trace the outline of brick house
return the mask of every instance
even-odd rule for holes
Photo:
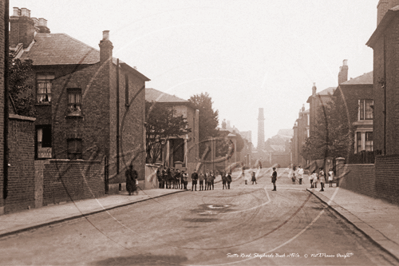
[[[124,179],[124,170],[132,160],[140,178],[144,179],[145,171],[145,134],[144,132],[145,82],[150,80],[134,68],[112,57],[113,45],[109,38],[109,31],[104,31],[99,51],[63,33],[51,33],[44,18],[30,18],[30,10],[23,8],[14,8],[13,14],[10,18],[10,50],[16,58],[32,60],[35,74],[35,90],[37,118],[35,122],[35,158],[44,170],[43,182],[44,186],[43,202],[60,201],[54,197],[59,190],[68,190],[65,196],[74,190],[79,190],[75,198],[85,198],[91,193],[95,196],[101,196],[109,188],[108,183],[121,183]],[[75,182],[64,183],[62,179],[62,175],[68,176],[67,172],[59,173],[63,168],[81,173]],[[81,188],[91,184],[86,190]],[[48,160],[44,164],[39,160]]]
[[[301,165],[303,168],[307,163],[306,159],[301,156],[301,151],[302,147],[305,143],[306,140],[309,136],[310,131],[309,122],[310,121],[309,116],[309,109],[305,109],[304,105],[300,110],[296,121],[293,128],[293,136],[291,140],[291,163],[296,166]]]
[[[353,152],[356,154],[362,151],[373,151],[373,107],[374,103],[373,96],[373,72],[369,72],[362,75],[352,79],[352,78],[339,84],[338,88],[334,92],[333,96],[337,96],[339,101],[344,101],[347,108],[347,112],[349,120],[354,132],[354,143]]]
[[[380,151],[383,155],[399,154],[399,100],[399,77],[397,73],[399,66],[399,62],[397,58],[399,54],[399,1],[388,0],[381,0],[378,5],[377,27],[367,43],[374,51],[374,103],[374,149]]]
[[[160,163],[168,167],[180,167],[179,164],[186,168],[190,173],[195,169],[198,162],[199,154],[198,139],[199,141],[199,110],[194,108],[194,106],[187,100],[182,99],[173,95],[168,94],[152,88],[146,88],[145,93],[145,100],[149,102],[153,102],[167,106],[174,109],[176,111],[176,115],[183,115],[187,120],[188,126],[192,131],[183,136],[173,137],[168,140],[165,145]]]

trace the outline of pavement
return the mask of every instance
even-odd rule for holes
[[[313,194],[333,210],[363,233],[377,245],[388,252],[399,261],[399,206],[388,203],[382,200],[355,193],[341,188],[335,187],[326,187],[324,192],[319,191],[320,188],[314,189],[307,188],[307,191]],[[138,195],[129,196],[125,190],[115,195],[108,195],[100,198],[83,200],[48,206],[4,215],[0,215],[0,238],[16,234],[33,229],[87,216],[98,213],[144,201],[155,199],[160,197],[186,191],[178,189],[151,189],[139,191]],[[240,178],[239,174],[233,176],[233,181]],[[215,181],[220,183],[219,177]]]
[[[328,187],[328,183],[323,192],[320,192],[320,186],[317,188],[308,188],[307,190],[318,198],[351,224],[354,226],[364,234],[376,244],[396,258],[399,263],[399,206],[387,202],[382,200],[373,198],[360,194],[338,187]]]

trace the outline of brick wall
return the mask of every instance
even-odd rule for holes
[[[20,116],[18,115],[10,115],[9,126],[9,136],[8,141],[9,149],[9,162],[10,166],[8,170],[8,196],[5,202],[5,213],[32,208],[35,206],[35,186],[34,147],[34,118]]]
[[[374,110],[374,150],[384,150],[384,90],[380,82],[385,80],[386,94],[386,133],[385,137],[386,141],[386,154],[399,154],[399,132],[397,129],[399,126],[399,77],[397,74],[399,70],[399,64],[397,59],[399,48],[399,18],[396,16],[385,31],[381,38],[380,38],[373,44],[374,56],[374,90],[374,99],[375,103]],[[383,60],[385,56],[386,61]]]
[[[375,190],[379,198],[384,199],[392,203],[399,204],[399,155],[389,155],[387,156],[377,156],[375,163]]]
[[[346,189],[362,194],[372,197],[376,197],[375,188],[375,171],[374,164],[345,164],[343,170],[345,174],[340,180],[339,185],[342,188]]]
[[[101,173],[104,166],[98,161],[84,161],[78,160],[74,161],[64,160],[49,160],[49,164],[45,164],[43,183],[44,183],[43,190],[43,205],[52,204],[62,202],[101,197],[105,195],[103,175]]]
[[[5,0],[0,0],[0,58],[0,215],[4,211],[3,190],[3,184],[4,180],[3,171],[4,149],[4,137],[3,139],[4,133],[4,76],[4,58],[5,28],[4,22],[5,8]]]

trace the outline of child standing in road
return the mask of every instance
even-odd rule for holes
[[[332,186],[334,175],[334,173],[332,169],[330,167],[330,171],[328,173],[328,177],[329,187],[333,187]]]
[[[320,168],[319,175],[319,181],[321,186],[321,190],[319,191],[324,191],[325,178],[323,168]]]
[[[252,177],[251,182],[252,180],[252,186],[254,183],[257,184],[256,179],[255,172],[252,172]]]

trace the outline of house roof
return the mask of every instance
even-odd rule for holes
[[[340,84],[343,85],[358,85],[373,84],[373,71],[371,71],[355,78],[351,78],[351,79]]]
[[[366,44],[367,46],[372,47],[373,47],[376,41],[380,39],[381,36],[385,30],[390,24],[391,26],[391,22],[395,16],[399,14],[398,12],[399,10],[399,5],[396,6],[392,8],[387,11],[374,32]]]
[[[36,33],[34,44],[30,49],[22,54],[21,59],[31,59],[34,66],[35,65],[59,65],[82,64],[94,64],[100,62],[100,54],[99,50],[95,49],[88,45],[66,34],[62,33],[51,34],[47,33]]]
[[[330,87],[328,88],[323,90],[318,93],[315,94],[317,95],[326,95],[333,94],[333,93],[336,88],[337,87]]]
[[[34,38],[33,45],[27,50],[23,52],[20,58],[23,59],[31,59],[34,66],[53,65],[70,65],[93,64],[100,62],[100,51],[64,33],[37,33]],[[151,80],[141,73],[128,65],[121,60],[119,60],[121,65],[128,67],[130,71],[147,81]],[[113,57],[112,61],[116,66],[117,59]]]
[[[168,103],[184,103],[182,104],[189,103],[189,101],[187,100],[185,100],[170,94],[151,88],[146,88],[146,90],[145,97],[146,101],[150,101]]]

